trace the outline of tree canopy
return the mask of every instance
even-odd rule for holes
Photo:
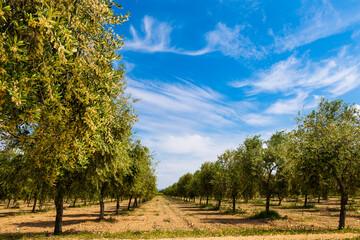
[[[5,0],[0,2],[0,131],[3,151],[13,150],[18,155],[10,158],[2,158],[1,165],[5,166],[20,161],[30,178],[27,185],[36,190],[30,190],[36,199],[39,192],[55,200],[57,213],[55,227],[55,234],[60,234],[62,230],[63,198],[74,194],[80,181],[85,182],[91,191],[98,192],[101,204],[104,194],[112,189],[110,185],[122,182],[125,175],[131,174],[137,178],[137,173],[131,170],[132,163],[130,153],[132,138],[131,128],[136,119],[136,115],[131,105],[131,99],[124,93],[126,84],[123,68],[113,68],[113,61],[122,59],[118,51],[123,46],[122,37],[114,33],[114,29],[128,19],[129,13],[117,15],[113,9],[122,7],[111,0],[78,1],[26,0],[13,1]],[[154,170],[140,171],[144,180],[153,190],[155,182]],[[151,168],[151,159],[147,154],[145,160],[140,160],[141,169]],[[7,187],[8,180],[2,180],[2,187],[8,195],[11,191]]]

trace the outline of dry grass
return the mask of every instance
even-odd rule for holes
[[[254,215],[266,209],[260,200],[246,203],[240,202],[236,214],[229,214],[230,202],[225,201],[219,211],[209,208],[200,207],[199,202],[191,203],[159,196],[131,212],[125,210],[126,202],[121,202],[122,211],[120,216],[115,216],[115,202],[107,202],[105,207],[106,213],[106,221],[97,221],[99,210],[99,205],[83,207],[68,208],[64,211],[63,228],[64,233],[75,238],[93,238],[97,237],[122,238],[131,238],[127,235],[138,236],[135,238],[194,237],[233,235],[286,234],[315,233],[340,233],[336,230],[338,223],[338,211],[335,211],[338,206],[338,199],[333,198],[328,201],[317,204],[310,208],[303,208],[301,203],[297,203],[290,201],[284,201],[282,206],[277,206],[275,200],[270,208],[278,212],[282,218],[278,220],[266,219],[253,219]],[[3,202],[0,206],[0,239],[22,238],[26,236],[40,238],[49,236],[53,230],[55,212],[51,203],[47,204],[42,208],[48,210],[32,214],[30,205],[28,208],[25,204],[19,204],[18,208],[6,208]],[[356,200],[352,205],[347,217],[346,224],[348,228],[345,232],[360,232],[360,214]],[[211,202],[212,206],[216,204],[215,200]]]

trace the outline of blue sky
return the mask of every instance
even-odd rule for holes
[[[259,1],[255,0],[151,0],[128,0],[120,2],[124,9],[118,13],[131,12],[130,20],[116,29],[118,34],[124,35],[125,46],[121,51],[123,59],[119,63],[124,63],[128,82],[127,92],[142,101],[133,104],[140,117],[134,128],[144,144],[150,147],[155,153],[155,160],[159,162],[157,169],[159,189],[166,187],[177,181],[179,177],[187,172],[195,172],[204,161],[214,161],[225,149],[238,147],[248,135],[261,134],[265,140],[278,130],[294,129],[294,119],[299,111],[308,111],[314,108],[321,98],[334,99],[341,98],[350,103],[360,104],[360,1],[356,0],[290,0]]]

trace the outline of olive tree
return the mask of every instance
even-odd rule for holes
[[[214,164],[211,162],[206,162],[201,165],[199,178],[200,182],[199,181],[200,193],[201,195],[206,197],[206,205],[208,205],[209,197],[212,195],[213,191],[214,170]]]
[[[62,234],[63,201],[71,183],[73,174],[83,171],[87,168],[96,152],[109,153],[105,148],[115,137],[109,124],[114,118],[113,109],[120,109],[127,100],[124,96],[124,72],[120,69],[114,69],[112,65],[113,60],[121,59],[117,51],[122,45],[122,39],[113,32],[114,27],[127,20],[128,15],[123,16],[114,14],[114,8],[119,5],[112,0],[77,1],[27,0],[3,0],[0,6],[0,27],[2,33],[0,37],[0,113],[2,140],[9,142],[15,142],[23,154],[27,155],[25,164],[33,166],[35,171],[42,173],[37,180],[51,187],[56,207],[55,235]],[[123,148],[113,148],[117,151]]]
[[[273,134],[269,140],[265,142],[266,147],[263,151],[263,155],[258,162],[258,166],[260,185],[260,191],[266,198],[266,214],[269,214],[270,200],[273,195],[278,192],[286,191],[287,183],[286,185],[287,178],[286,174],[287,152],[287,137],[286,133],[282,132],[278,132]],[[258,142],[258,147],[261,152],[260,147],[261,142]]]
[[[346,205],[348,201],[349,195],[354,194],[359,187],[360,177],[360,122],[359,111],[353,105],[349,105],[340,100],[329,101],[322,99],[317,108],[306,115],[300,115],[297,120],[301,143],[303,147],[301,152],[306,156],[314,156],[310,158],[302,158],[306,164],[322,170],[322,172],[327,173],[329,181],[332,181],[341,197],[339,221],[339,229],[345,228],[346,209]]]

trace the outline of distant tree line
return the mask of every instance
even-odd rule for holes
[[[277,132],[271,136],[269,140],[265,141],[258,136],[248,137],[237,149],[227,150],[219,156],[216,162],[204,162],[200,169],[193,174],[188,173],[183,176],[174,184],[164,190],[164,194],[189,199],[200,198],[200,203],[204,200],[208,203],[209,196],[215,198],[219,209],[225,196],[232,199],[232,210],[236,212],[236,200],[241,198],[246,201],[260,195],[266,199],[265,212],[269,213],[271,197],[277,197],[280,205],[283,198],[292,196],[305,198],[304,207],[309,206],[308,196],[326,199],[332,194],[340,196],[340,204],[339,229],[345,228],[346,206],[350,196],[355,196],[360,187],[360,115],[358,109],[353,105],[344,104],[342,100],[329,101],[322,99],[316,109],[307,114],[300,114],[296,119],[297,126],[295,130],[288,132]]]
[[[98,199],[100,206],[100,219],[104,218],[104,199],[109,197],[118,199],[125,196],[135,200],[135,205],[139,199],[150,199],[156,192],[154,166],[149,149],[133,139],[132,126],[136,120],[136,115],[132,107],[132,99],[124,92],[126,84],[123,67],[115,68],[113,62],[122,59],[118,51],[123,46],[122,37],[115,34],[114,29],[128,19],[129,13],[122,15],[115,14],[114,9],[122,7],[112,0],[75,1],[71,0],[54,1],[50,0],[2,0],[0,4],[0,170],[0,200],[34,200],[34,206],[47,200],[54,200],[56,209],[55,234],[61,234],[64,199],[73,199],[75,204],[77,199],[90,200]]]

